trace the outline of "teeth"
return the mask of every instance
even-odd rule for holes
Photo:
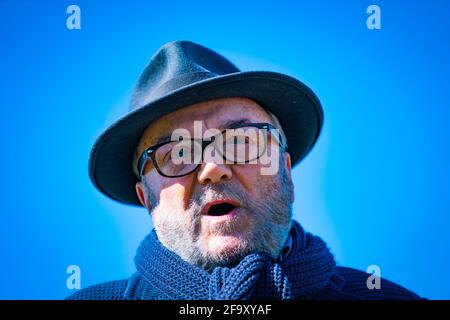
[[[208,211],[208,215],[217,216],[225,215],[227,214],[235,208],[235,206],[229,203],[219,203],[221,204],[214,205],[210,207]]]

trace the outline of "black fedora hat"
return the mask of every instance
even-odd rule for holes
[[[214,51],[189,41],[175,41],[166,44],[154,54],[138,81],[132,96],[129,113],[108,127],[97,139],[92,148],[89,161],[89,175],[94,185],[102,192],[111,198],[123,203],[140,206],[134,186],[138,179],[133,170],[132,166],[134,151],[145,128],[155,119],[184,107],[209,100],[230,97],[245,97],[253,100],[277,116],[286,135],[293,166],[299,163],[313,147],[319,135],[323,121],[323,112],[319,99],[306,85],[294,78],[280,73],[261,71],[242,72],[228,60]]]

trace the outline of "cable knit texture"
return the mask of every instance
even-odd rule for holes
[[[210,273],[198,267],[189,264],[161,244],[154,230],[142,241],[135,258],[137,271],[129,280],[112,282],[90,287],[74,294],[68,299],[103,299],[200,300],[275,300],[310,299],[418,299],[417,295],[387,280],[383,280],[384,290],[368,290],[366,284],[368,274],[348,268],[337,268],[333,256],[322,239],[304,231],[300,224],[294,221],[291,231],[292,246],[288,256],[275,260],[265,253],[254,253],[247,256],[234,268],[217,267]]]

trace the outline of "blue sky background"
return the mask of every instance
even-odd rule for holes
[[[244,70],[267,70],[283,72],[298,78],[310,86],[322,101],[325,113],[324,129],[316,147],[294,171],[296,203],[294,216],[308,229],[327,240],[339,264],[364,269],[373,264],[380,265],[382,275],[428,298],[450,299],[450,281],[447,271],[450,261],[450,193],[449,107],[450,41],[450,1],[208,1],[197,2],[156,1],[27,1],[0,1],[1,85],[0,125],[2,182],[0,188],[1,213],[0,236],[1,253],[0,274],[0,299],[61,299],[73,292],[66,288],[67,265],[80,265],[82,287],[99,282],[128,277],[134,271],[133,257],[139,243],[151,228],[151,222],[144,210],[124,206],[106,198],[91,185],[87,172],[87,162],[90,149],[97,135],[113,121],[126,113],[128,100],[135,81],[153,53],[166,42],[178,39],[193,40],[222,53]],[[373,3],[381,7],[382,30],[368,30],[366,26],[366,8]],[[75,3],[81,7],[81,30],[66,29],[66,7]]]

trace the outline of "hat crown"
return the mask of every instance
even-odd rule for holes
[[[188,41],[177,40],[166,44],[159,49],[152,57],[139,78],[134,90],[130,103],[130,111],[140,108],[166,95],[169,91],[173,91],[194,83],[221,75],[234,73],[240,71],[235,65],[225,58],[217,53],[201,45]]]

